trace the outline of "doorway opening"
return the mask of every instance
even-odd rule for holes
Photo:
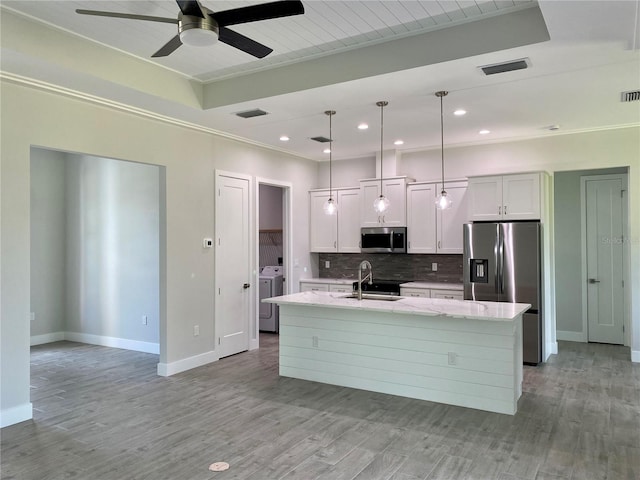
[[[151,353],[160,355],[163,335],[161,318],[163,314],[160,284],[163,280],[161,261],[163,245],[161,224],[164,214],[163,190],[164,170],[159,166],[33,147],[31,151],[31,327],[31,345],[66,340]]]
[[[629,285],[629,252],[627,239],[628,213],[627,167],[604,169],[554,172],[554,221],[556,308],[557,340],[610,343],[630,345],[630,297],[623,285]],[[601,326],[610,332],[604,336],[598,333]],[[614,330],[618,333],[615,337],[609,334]]]
[[[262,303],[261,299],[290,293],[291,241],[290,193],[291,185],[287,183],[264,179],[257,179],[257,186],[258,211],[257,220],[257,251],[258,265],[256,321],[259,332],[275,334],[279,333],[279,310],[276,304]]]

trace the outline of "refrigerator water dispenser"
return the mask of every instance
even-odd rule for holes
[[[488,283],[488,259],[470,259],[470,277],[469,281],[472,283]]]

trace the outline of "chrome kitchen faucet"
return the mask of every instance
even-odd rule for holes
[[[360,263],[358,271],[358,300],[361,301],[362,299],[362,282],[368,279],[368,283],[370,286],[373,282],[372,270],[372,266],[370,262],[365,260]],[[362,276],[362,271],[366,269],[367,267],[369,271],[363,280]]]

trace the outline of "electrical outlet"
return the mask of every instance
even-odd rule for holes
[[[328,269],[330,268],[330,261],[325,261],[325,268]]]
[[[448,364],[451,365],[456,365],[457,363],[457,354],[454,352],[448,352]]]
[[[318,347],[318,337],[316,336],[312,336],[312,346],[316,348]]]
[[[434,262],[431,266],[431,270],[435,272],[436,271],[438,270],[438,264]]]
[[[199,336],[200,332],[199,329],[199,325],[195,325],[193,329],[193,332],[194,336]]]
[[[144,325],[148,325],[148,317],[147,315],[143,315],[142,318],[142,324]]]

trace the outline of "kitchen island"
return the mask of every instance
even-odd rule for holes
[[[391,299],[364,299],[350,298],[344,293],[320,292],[304,292],[262,300],[280,305],[280,375],[290,377],[514,415],[522,389],[522,314],[529,308],[528,304],[500,303],[405,297]]]

